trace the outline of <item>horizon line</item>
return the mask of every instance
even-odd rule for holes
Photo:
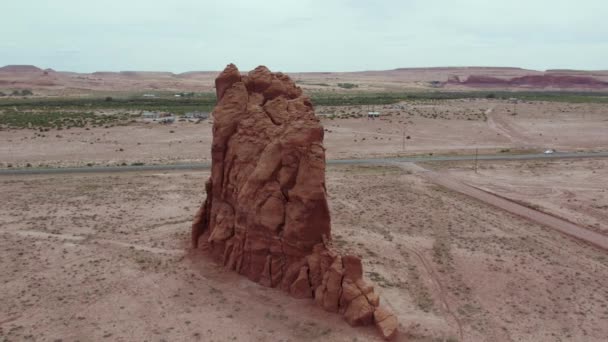
[[[476,65],[458,66],[455,65],[451,66],[439,66],[417,67],[402,67],[382,69],[373,69],[349,71],[287,71],[277,70],[280,72],[291,74],[335,73],[352,73],[375,72],[410,70],[441,69],[508,69],[540,72],[563,71],[590,72],[603,72],[608,71],[608,69],[588,69],[560,68],[538,69],[510,66],[474,66]],[[55,72],[62,73],[95,74],[93,73],[124,73],[128,72],[151,73],[168,73],[176,75],[191,73],[215,73],[220,72],[224,69],[212,70],[189,70],[181,72],[177,72],[164,70],[138,70],[134,69],[128,70],[98,70],[89,72],[65,70],[57,70],[51,67],[44,68],[31,64],[7,64],[0,67],[2,69],[13,67],[33,67],[43,71],[51,70]],[[241,70],[243,71],[251,71],[252,70]]]

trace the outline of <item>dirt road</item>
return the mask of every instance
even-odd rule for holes
[[[581,240],[604,250],[608,251],[608,237],[592,231],[565,220],[525,206],[503,197],[496,195],[454,179],[445,174],[425,169],[419,166],[416,166],[422,176],[432,182],[445,187],[449,189],[469,196],[491,205],[551,228],[576,239]],[[404,167],[411,169],[411,164]],[[404,164],[397,164],[402,166]]]

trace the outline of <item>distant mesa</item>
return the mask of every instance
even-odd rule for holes
[[[389,70],[380,70],[341,72],[298,72],[290,73],[298,83],[306,87],[322,85],[330,88],[334,86],[350,89],[344,85],[360,85],[360,90],[364,91],[370,87],[388,89],[422,87],[430,89],[446,88],[495,89],[528,90],[601,91],[608,91],[608,70],[580,70],[560,69],[541,71],[511,67],[492,67],[465,66],[455,67],[401,68]],[[148,90],[209,92],[213,90],[213,80],[218,72],[200,70],[177,73],[161,71],[144,71],[131,69],[120,71],[99,71],[90,73],[82,72],[59,71],[30,65],[15,65],[0,66],[0,84],[20,88],[28,88],[62,92],[101,91],[143,91]]]
[[[182,78],[186,79],[188,78],[207,77],[211,76],[215,77],[216,74],[217,76],[217,71],[187,71],[189,72],[185,72],[178,74],[174,75],[178,78]]]
[[[490,67],[468,66],[461,67],[428,67],[406,68],[397,68],[393,71],[455,71],[460,70],[464,71],[469,70],[483,70],[494,71],[498,70],[503,71],[523,71],[526,69],[515,67]]]
[[[116,72],[106,71],[97,71],[92,73],[91,74],[91,75],[96,76],[110,76],[117,75],[117,73]]]
[[[462,82],[458,76],[449,76],[447,83],[449,85],[459,85],[478,88],[493,88],[498,87],[502,88],[509,87],[536,88],[550,88],[567,89],[571,88],[600,89],[608,87],[608,82],[604,82],[595,78],[586,76],[557,75],[557,74],[548,73],[543,75],[529,75],[507,79],[503,79],[489,76],[477,75],[471,75]]]
[[[8,66],[0,67],[0,72],[11,73],[39,73],[43,72],[43,70],[35,66],[31,65],[6,65]]]

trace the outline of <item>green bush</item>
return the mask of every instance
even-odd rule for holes
[[[358,86],[357,84],[349,83],[337,83],[338,87],[346,89],[349,89],[358,88]]]
[[[0,126],[5,126],[11,128],[28,128],[38,130],[43,129],[46,131],[51,128],[55,128],[59,130],[72,127],[100,126],[125,122],[129,120],[128,114],[102,115],[97,115],[91,112],[87,113],[55,111],[42,111],[38,112],[26,111],[16,111],[12,109],[5,109],[4,113],[0,113]]]

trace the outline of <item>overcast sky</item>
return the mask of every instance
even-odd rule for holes
[[[1,6],[3,14],[0,23],[0,64],[33,64],[40,67],[85,72],[131,70],[158,70],[178,72],[193,70],[219,70],[232,61],[244,71],[263,63],[274,70],[290,71],[346,71],[391,69],[401,67],[462,66],[513,66],[537,69],[564,68],[589,69],[608,69],[608,0],[372,0],[262,0],[258,1],[154,0],[5,0]]]

